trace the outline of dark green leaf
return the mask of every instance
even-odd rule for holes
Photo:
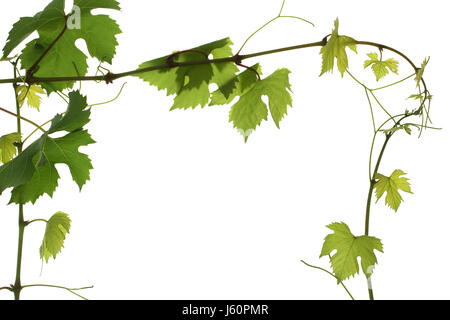
[[[215,83],[220,87],[230,81],[235,75],[238,70],[233,62],[222,62],[213,64],[209,63],[197,65],[167,68],[147,72],[137,75],[140,78],[161,90],[166,90],[168,95],[176,94],[171,110],[194,108],[199,105],[204,106],[209,102],[210,95],[209,84]],[[224,58],[232,56],[232,52],[230,47],[232,43],[229,38],[226,38],[191,49],[195,51],[185,52],[175,56],[173,61],[177,63],[184,63],[201,61],[205,61],[206,57],[201,52],[208,56],[211,55],[215,59]],[[169,55],[143,63],[139,67],[140,69],[150,67],[166,65]]]
[[[35,202],[40,196],[46,193],[52,196],[58,184],[59,175],[54,164],[63,163],[69,167],[73,179],[81,189],[89,178],[89,172],[92,167],[91,162],[88,156],[78,151],[79,147],[88,145],[94,142],[86,130],[81,130],[83,126],[89,122],[90,111],[86,109],[86,98],[81,96],[79,92],[70,92],[69,97],[69,105],[66,114],[55,116],[50,129],[37,140],[28,147],[18,156],[0,168],[0,194],[9,187],[13,187],[10,203],[20,203]],[[52,138],[50,134],[62,131],[70,132],[64,136],[57,138]]]
[[[88,68],[85,54],[74,45],[77,39],[84,39],[90,55],[101,61],[111,63],[117,44],[116,35],[122,32],[115,21],[105,15],[92,15],[90,10],[98,8],[105,8],[119,10],[118,2],[114,0],[75,0],[74,4],[80,9],[80,28],[67,28],[63,35],[42,60],[35,75],[37,77],[84,76]],[[64,16],[64,0],[55,0],[44,10],[51,18],[44,19],[39,15],[33,17],[39,21],[32,24],[30,18],[22,18],[30,22],[27,31],[33,29],[38,31],[39,37],[28,43],[22,52],[21,61],[22,68],[28,70],[37,61],[63,30],[66,24],[66,20]],[[43,83],[42,86],[49,92],[57,90],[61,90],[72,87],[74,82],[55,82],[51,83]],[[18,44],[22,34],[18,26],[10,40],[13,44]],[[7,51],[11,49],[13,45],[9,46]]]

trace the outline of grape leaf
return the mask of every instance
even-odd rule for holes
[[[3,49],[3,58],[5,58],[21,43],[29,36],[35,31],[43,26],[61,18],[64,14],[64,6],[61,6],[61,1],[52,1],[43,11],[39,12],[33,17],[24,17],[20,18],[18,22],[15,23],[9,33],[7,41]]]
[[[17,152],[17,149],[14,143],[18,143],[20,141],[20,137],[19,133],[11,133],[0,137],[0,162],[5,163],[9,162],[12,158],[13,159]]]
[[[292,99],[290,93],[289,75],[290,71],[284,68],[277,70],[272,74],[264,79],[256,82],[249,88],[244,91],[237,102],[231,108],[229,119],[233,123],[235,128],[240,132],[244,134],[245,141],[247,141],[249,135],[257,126],[261,124],[262,120],[267,120],[268,112],[267,107],[261,98],[264,95],[268,97],[270,110],[272,118],[279,129],[279,123],[287,112],[287,105],[292,106]],[[241,79],[245,78],[242,75]]]
[[[211,97],[210,106],[217,105],[223,105],[231,103],[234,98],[242,95],[252,88],[253,85],[258,81],[258,77],[254,70],[260,75],[262,75],[261,66],[258,64],[251,66],[251,69],[247,69],[231,79],[221,87],[217,90],[212,93]]]
[[[10,203],[23,204],[29,202],[35,203],[37,199],[45,193],[52,196],[58,184],[59,174],[55,167],[56,163],[65,163],[69,168],[73,179],[81,189],[89,178],[89,172],[92,167],[91,162],[88,156],[78,151],[79,147],[94,143],[88,132],[82,128],[89,120],[90,111],[85,109],[87,105],[86,100],[79,92],[75,91],[69,94],[69,105],[67,111],[64,115],[58,115],[54,117],[50,129],[28,147],[18,156],[6,164],[0,167],[0,194],[9,187],[13,187]],[[52,138],[50,134],[67,130],[69,133],[62,137]]]
[[[10,203],[24,204],[28,202],[35,203],[37,199],[45,193],[51,197],[56,189],[60,177],[54,164],[63,163],[69,167],[73,179],[81,189],[89,178],[89,171],[93,168],[90,160],[87,155],[79,152],[78,148],[95,142],[91,137],[86,130],[69,133],[61,138],[51,138],[49,137],[43,138],[42,147],[32,156],[32,163],[34,168],[31,178],[27,180],[24,184],[17,186],[12,190]]]
[[[364,68],[371,66],[372,69],[376,77],[377,82],[378,81],[389,73],[389,69],[392,73],[398,74],[398,61],[397,61],[392,58],[383,61],[379,60],[378,55],[377,53],[369,53],[367,54],[370,59],[371,60],[366,60],[364,64]]]
[[[347,36],[342,36],[338,35],[339,21],[337,17],[334,23],[335,27],[332,32],[332,33],[325,46],[322,47],[320,52],[322,55],[322,70],[320,76],[327,72],[332,72],[334,68],[334,62],[336,57],[338,70],[340,71],[342,77],[348,66],[348,59],[346,51],[347,47],[357,53],[356,41],[352,38]]]
[[[45,94],[44,90],[40,87],[34,84],[30,86],[26,86],[22,85],[17,86],[16,91],[18,96],[19,106],[22,107],[25,101],[26,99],[27,101],[27,105],[30,107],[37,109],[39,112],[39,108],[41,103],[41,98],[38,94]]]
[[[375,178],[379,180],[377,182],[375,185],[376,191],[377,201],[386,193],[385,203],[394,210],[397,211],[400,205],[403,200],[398,190],[401,190],[405,192],[412,193],[409,182],[407,178],[401,176],[407,174],[401,170],[396,169],[389,178],[381,174],[377,174]]]
[[[168,95],[172,95],[176,94],[171,110],[194,108],[199,105],[204,106],[209,102],[210,97],[209,84],[216,83],[219,87],[223,87],[227,83],[233,78],[238,70],[233,62],[223,62],[221,63],[208,64],[189,66],[175,67],[151,71],[136,75],[141,79],[155,86],[160,90],[166,90]],[[231,46],[233,44],[229,38],[224,39],[213,42],[191,49],[192,51],[185,52],[174,56],[173,61],[177,63],[201,61],[207,59],[201,52],[208,56],[211,55],[215,59],[224,58],[232,56]],[[167,64],[167,59],[171,56],[167,56],[142,63],[139,67],[139,69]]]
[[[88,68],[85,54],[76,47],[75,43],[76,39],[83,39],[86,43],[90,55],[101,61],[112,63],[117,43],[116,37],[121,31],[116,22],[106,15],[91,15],[91,9],[101,8],[121,10],[116,0],[74,0],[74,5],[80,9],[80,28],[67,28],[61,37],[41,61],[34,76],[39,77],[74,76],[85,76]],[[10,33],[9,45],[4,54],[11,50],[21,42],[24,34],[37,30],[40,38],[30,41],[24,48],[21,55],[21,66],[28,71],[64,29],[66,24],[66,19],[64,15],[64,0],[53,0],[41,13],[32,18],[21,18]],[[71,88],[75,82],[51,82],[42,84],[43,88],[49,92]]]
[[[334,231],[334,233],[327,235],[325,238],[320,257],[330,255],[332,251],[337,250],[331,257],[331,263],[334,273],[340,282],[358,273],[359,275],[359,266],[357,257],[361,257],[361,265],[363,272],[367,278],[372,274],[374,266],[378,262],[374,252],[375,249],[383,253],[383,246],[380,239],[370,236],[354,236],[351,232],[348,226],[345,223],[341,222],[339,223],[333,223],[327,226],[330,229]]]
[[[61,252],[61,250],[64,246],[64,241],[66,237],[70,230],[71,225],[71,221],[69,217],[66,213],[61,212],[57,212],[47,221],[46,228],[42,244],[39,250],[41,259],[45,259],[46,263],[48,263],[49,258],[53,256],[54,259],[56,259],[56,255]]]
[[[68,107],[64,115],[59,114],[55,116],[52,120],[51,125],[48,131],[48,135],[49,134],[59,131],[73,132],[81,128],[87,124],[90,120],[90,109],[86,109],[87,105],[86,97],[81,95],[78,90],[73,92],[69,93],[69,102]]]

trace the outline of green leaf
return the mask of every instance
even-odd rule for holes
[[[354,236],[351,232],[348,226],[345,223],[342,222],[338,223],[333,223],[327,226],[330,229],[334,231],[334,233],[327,235],[325,238],[320,257],[330,255],[332,251],[337,250],[331,257],[331,263],[334,273],[340,282],[358,273],[359,275],[359,266],[357,257],[361,257],[361,265],[363,273],[365,274],[367,278],[371,276],[374,267],[377,262],[377,259],[374,252],[375,249],[383,253],[383,246],[379,238],[368,236]]]
[[[5,163],[9,162],[12,158],[13,159],[17,152],[17,147],[13,144],[19,142],[21,137],[19,133],[11,133],[0,137],[0,162]]]
[[[397,211],[400,205],[403,200],[398,190],[401,190],[405,192],[412,193],[408,179],[400,176],[407,174],[400,170],[396,169],[389,178],[381,174],[376,175],[375,179],[379,179],[375,185],[377,201],[386,193],[385,203],[394,210]]]
[[[276,70],[273,74],[262,80],[257,81],[241,95],[238,101],[231,108],[229,119],[237,130],[243,134],[246,142],[249,135],[257,126],[261,124],[262,120],[267,120],[268,112],[267,107],[261,97],[264,95],[268,97],[269,103],[269,107],[273,120],[279,129],[279,123],[287,112],[287,105],[292,106],[292,99],[290,93],[289,75],[290,71],[284,68]]]
[[[62,212],[57,212],[47,221],[46,228],[42,244],[39,250],[41,259],[45,259],[46,263],[48,263],[49,258],[52,257],[56,260],[56,255],[61,252],[61,250],[64,246],[64,242],[66,235],[70,232],[71,222],[70,218],[67,214]]]
[[[67,28],[63,35],[41,61],[35,75],[37,77],[78,76],[84,76],[88,69],[86,55],[75,46],[76,39],[83,39],[86,43],[90,55],[101,61],[112,63],[117,43],[116,37],[121,31],[116,22],[106,15],[92,15],[90,10],[100,8],[120,10],[117,0],[75,0],[74,5],[80,9],[80,28]],[[21,42],[24,35],[31,31],[37,31],[40,37],[28,43],[22,52],[21,59],[21,67],[27,70],[37,61],[63,30],[66,24],[66,20],[64,16],[64,0],[53,0],[42,13],[32,18],[22,18],[20,23],[10,33],[10,44],[4,54],[11,50]],[[55,82],[51,83],[43,83],[42,87],[49,92],[71,88],[75,82]],[[21,25],[27,25],[22,32]]]
[[[395,59],[390,58],[384,61],[379,60],[378,55],[377,53],[371,53],[367,54],[370,59],[371,60],[366,60],[364,64],[364,68],[371,66],[372,69],[376,77],[377,82],[378,81],[389,73],[389,69],[392,73],[398,74],[398,61],[394,60]]]
[[[258,81],[258,77],[254,70],[260,75],[262,75],[261,68],[259,64],[254,64],[251,68],[244,71],[231,79],[221,87],[217,90],[212,93],[211,98],[210,106],[217,105],[223,105],[231,103],[234,98],[238,96],[242,96],[244,94],[253,87],[254,84]]]
[[[427,58],[425,58],[420,68],[416,71],[416,75],[415,80],[417,84],[417,87],[419,87],[421,81],[426,67],[430,59],[429,57]]]
[[[26,99],[27,101],[27,105],[30,107],[37,109],[39,112],[39,108],[41,103],[41,98],[38,94],[45,94],[44,90],[40,87],[34,84],[30,86],[26,86],[22,85],[17,86],[16,91],[18,96],[19,106],[22,107],[25,101]]]
[[[35,31],[48,24],[50,24],[55,20],[59,20],[64,13],[63,9],[64,7],[64,1],[58,0],[60,1],[52,1],[43,11],[39,12],[33,17],[24,17],[20,18],[18,22],[15,23],[9,33],[7,41],[3,49],[3,58],[5,58],[21,43],[29,36]]]
[[[64,115],[58,115],[53,118],[51,128],[37,140],[29,146],[18,156],[6,164],[0,167],[0,194],[9,187],[13,187],[10,203],[24,204],[28,202],[34,202],[45,193],[52,196],[58,184],[59,174],[54,164],[63,163],[69,167],[73,179],[81,189],[89,178],[89,173],[92,168],[91,162],[88,156],[78,151],[79,147],[88,145],[95,142],[86,130],[81,129],[89,120],[90,111],[85,109],[87,105],[85,97],[81,96],[79,91],[69,93],[70,102],[67,111]],[[50,134],[67,130],[69,133],[62,137],[52,138]]]
[[[90,160],[88,156],[78,151],[79,147],[88,145],[95,142],[88,133],[84,130],[70,133],[60,138],[43,138],[42,143],[42,147],[32,156],[32,163],[34,168],[32,177],[25,183],[15,187],[12,191],[10,203],[24,204],[28,202],[35,203],[37,199],[45,193],[52,197],[55,190],[58,185],[59,175],[55,165],[59,163],[66,164],[69,168],[73,179],[81,190],[83,186],[89,179],[89,171],[93,168]]]
[[[345,36],[340,36],[338,33],[339,24],[339,20],[335,19],[335,26],[329,39],[326,45],[322,47],[320,52],[322,55],[322,70],[320,76],[327,72],[332,72],[334,68],[334,62],[336,57],[338,70],[340,71],[342,78],[344,73],[348,67],[348,58],[346,52],[347,47],[357,53],[356,41],[353,38]]]
[[[176,67],[157,70],[147,72],[137,75],[141,79],[155,86],[160,90],[166,90],[168,95],[172,95],[176,94],[171,110],[194,108],[199,105],[204,106],[209,103],[210,93],[208,85],[212,83],[216,83],[220,87],[229,82],[235,75],[238,70],[234,63],[230,62],[221,63]],[[213,42],[191,49],[186,52],[175,55],[173,61],[179,63],[193,62],[206,60],[206,58],[200,51],[208,56],[212,55],[214,59],[224,58],[232,56],[231,46],[233,44],[229,38],[224,39]],[[140,65],[139,69],[163,65],[167,65],[167,60],[170,56],[166,56],[146,62]]]
[[[48,135],[49,134],[59,131],[73,132],[81,128],[87,124],[90,120],[90,109],[86,109],[87,105],[86,97],[81,95],[77,90],[73,92],[69,93],[69,102],[68,107],[64,115],[59,114],[55,116],[52,120],[51,125],[48,131]]]

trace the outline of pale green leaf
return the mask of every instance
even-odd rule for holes
[[[406,124],[405,125],[397,126],[393,128],[389,129],[381,130],[385,133],[393,133],[400,130],[404,130],[408,135],[411,135],[412,132],[410,126]]]
[[[377,201],[386,193],[385,203],[394,210],[397,211],[400,205],[403,200],[399,192],[400,189],[405,192],[412,193],[408,179],[400,176],[407,174],[400,170],[396,169],[389,178],[381,174],[377,174],[375,178],[378,180],[375,185]]]
[[[378,55],[377,53],[369,53],[367,54],[370,59],[371,60],[366,60],[364,64],[364,68],[371,66],[372,70],[376,77],[377,82],[378,81],[389,73],[389,69],[392,73],[398,74],[398,61],[395,60],[391,58],[388,59],[383,61],[379,60]]]
[[[27,101],[27,105],[30,107],[37,109],[39,112],[39,108],[41,103],[41,98],[38,94],[45,94],[44,90],[40,87],[34,84],[30,86],[26,86],[22,85],[17,86],[16,90],[18,97],[19,106],[22,107],[25,102],[26,99]]]
[[[322,55],[322,70],[320,76],[327,72],[332,72],[334,68],[335,58],[337,61],[337,65],[338,69],[342,77],[348,66],[348,59],[346,51],[347,47],[357,53],[356,41],[352,38],[347,36],[340,36],[338,33],[339,24],[339,20],[335,19],[335,28],[333,29],[332,34],[328,40],[326,45],[322,47],[320,52]]]
[[[254,64],[251,68],[244,71],[239,74],[230,80],[217,90],[212,93],[211,98],[210,106],[217,105],[222,105],[231,103],[234,98],[238,96],[241,96],[251,89],[258,80],[258,73],[261,77],[262,73],[261,68],[259,64]]]
[[[370,277],[373,272],[374,267],[377,262],[377,259],[374,252],[375,249],[383,253],[383,246],[380,239],[374,237],[362,235],[363,236],[354,236],[351,232],[348,226],[345,223],[342,222],[338,223],[333,223],[327,226],[330,229],[334,231],[334,233],[327,235],[325,238],[320,257],[330,255],[335,249],[336,251],[331,257],[331,263],[333,271],[340,282],[358,273],[359,275],[359,264],[357,258],[360,257],[362,270],[366,277]]]
[[[284,68],[276,70],[273,74],[262,80],[257,81],[244,93],[240,97],[236,104],[232,106],[229,119],[237,130],[244,133],[245,140],[247,141],[248,135],[260,125],[263,120],[267,120],[268,113],[268,109],[261,97],[265,95],[268,97],[270,110],[272,118],[278,128],[281,120],[287,113],[287,107],[292,105],[292,99],[290,93],[289,75],[290,71]]]
[[[20,137],[19,133],[11,133],[0,137],[0,162],[5,163],[6,163],[13,159],[17,152],[17,148],[14,144],[19,142],[20,141]]]
[[[58,212],[53,215],[47,222],[44,237],[41,246],[39,250],[41,259],[45,259],[46,263],[48,263],[49,258],[52,257],[56,260],[56,255],[61,252],[61,250],[64,246],[64,242],[66,235],[70,232],[71,222],[70,218],[67,214],[62,212]]]
[[[429,57],[427,58],[425,58],[420,68],[416,71],[416,75],[415,79],[417,86],[418,88],[422,79],[423,75],[426,67],[430,59]]]

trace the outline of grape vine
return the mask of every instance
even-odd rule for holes
[[[10,189],[10,203],[18,206],[18,244],[15,281],[9,286],[0,287],[13,293],[15,299],[20,299],[21,290],[31,287],[47,287],[64,289],[84,299],[77,291],[90,288],[70,288],[49,284],[22,284],[22,271],[23,238],[26,227],[35,222],[46,224],[43,240],[39,250],[40,258],[47,263],[59,254],[70,231],[72,221],[67,213],[57,212],[47,219],[26,220],[24,210],[26,204],[34,204],[45,194],[52,197],[57,188],[60,176],[56,164],[64,164],[69,168],[72,178],[81,190],[89,179],[93,166],[88,155],[80,152],[78,148],[96,143],[85,126],[89,123],[93,104],[89,104],[80,89],[73,89],[76,82],[90,81],[110,83],[126,77],[136,77],[174,97],[170,110],[223,105],[230,105],[229,121],[247,143],[259,126],[270,116],[277,127],[295,104],[291,96],[290,69],[280,68],[264,77],[261,64],[245,65],[247,59],[285,52],[318,47],[322,58],[320,77],[337,69],[341,77],[348,76],[362,89],[371,113],[373,136],[369,159],[369,186],[365,215],[365,233],[356,236],[345,222],[333,222],[326,226],[333,232],[326,236],[319,256],[329,259],[331,271],[302,261],[306,266],[323,271],[334,277],[351,299],[355,298],[343,282],[362,271],[367,280],[369,299],[375,299],[371,276],[378,261],[376,256],[384,251],[381,239],[369,235],[370,219],[374,193],[377,201],[384,197],[385,204],[396,212],[403,201],[401,192],[412,193],[412,189],[405,172],[399,169],[381,174],[382,159],[393,136],[401,132],[412,135],[415,128],[420,138],[425,129],[439,129],[431,126],[430,109],[432,97],[423,76],[429,57],[419,67],[404,53],[392,47],[379,43],[358,40],[339,33],[339,18],[335,20],[331,33],[318,41],[248,54],[240,54],[253,36],[279,19],[292,19],[314,26],[308,19],[284,14],[285,0],[277,16],[265,23],[247,38],[235,54],[232,49],[233,43],[228,37],[141,63],[133,70],[115,73],[104,67],[106,63],[111,65],[118,43],[116,38],[121,32],[119,25],[107,15],[94,15],[90,12],[95,9],[121,10],[117,0],[74,0],[73,11],[65,13],[65,0],[52,0],[43,10],[32,17],[22,17],[12,26],[4,46],[1,61],[11,65],[13,78],[0,79],[0,84],[12,85],[15,99],[15,111],[0,107],[2,113],[15,118],[17,130],[0,136],[0,195]],[[367,87],[349,68],[349,55],[358,54],[363,47],[375,50],[366,54],[367,58],[362,68],[371,70],[376,80],[380,81],[390,75],[398,75],[399,58],[407,62],[412,70],[408,76],[377,88]],[[402,84],[407,81],[415,81],[416,89],[408,98],[416,104],[414,109],[393,115],[377,95],[379,91]],[[60,96],[67,106],[66,111],[41,124],[22,116],[21,110],[25,105],[39,110],[43,94]],[[100,62],[96,75],[88,75],[87,56],[74,44],[79,38],[85,41],[89,55]],[[374,115],[376,107],[386,115],[385,121],[377,124]],[[21,52],[17,48],[36,30],[38,37],[25,44]],[[34,126],[34,130],[23,135],[22,120]],[[377,154],[375,142],[380,136],[385,140]],[[211,90],[210,84],[216,84],[217,90]]]

